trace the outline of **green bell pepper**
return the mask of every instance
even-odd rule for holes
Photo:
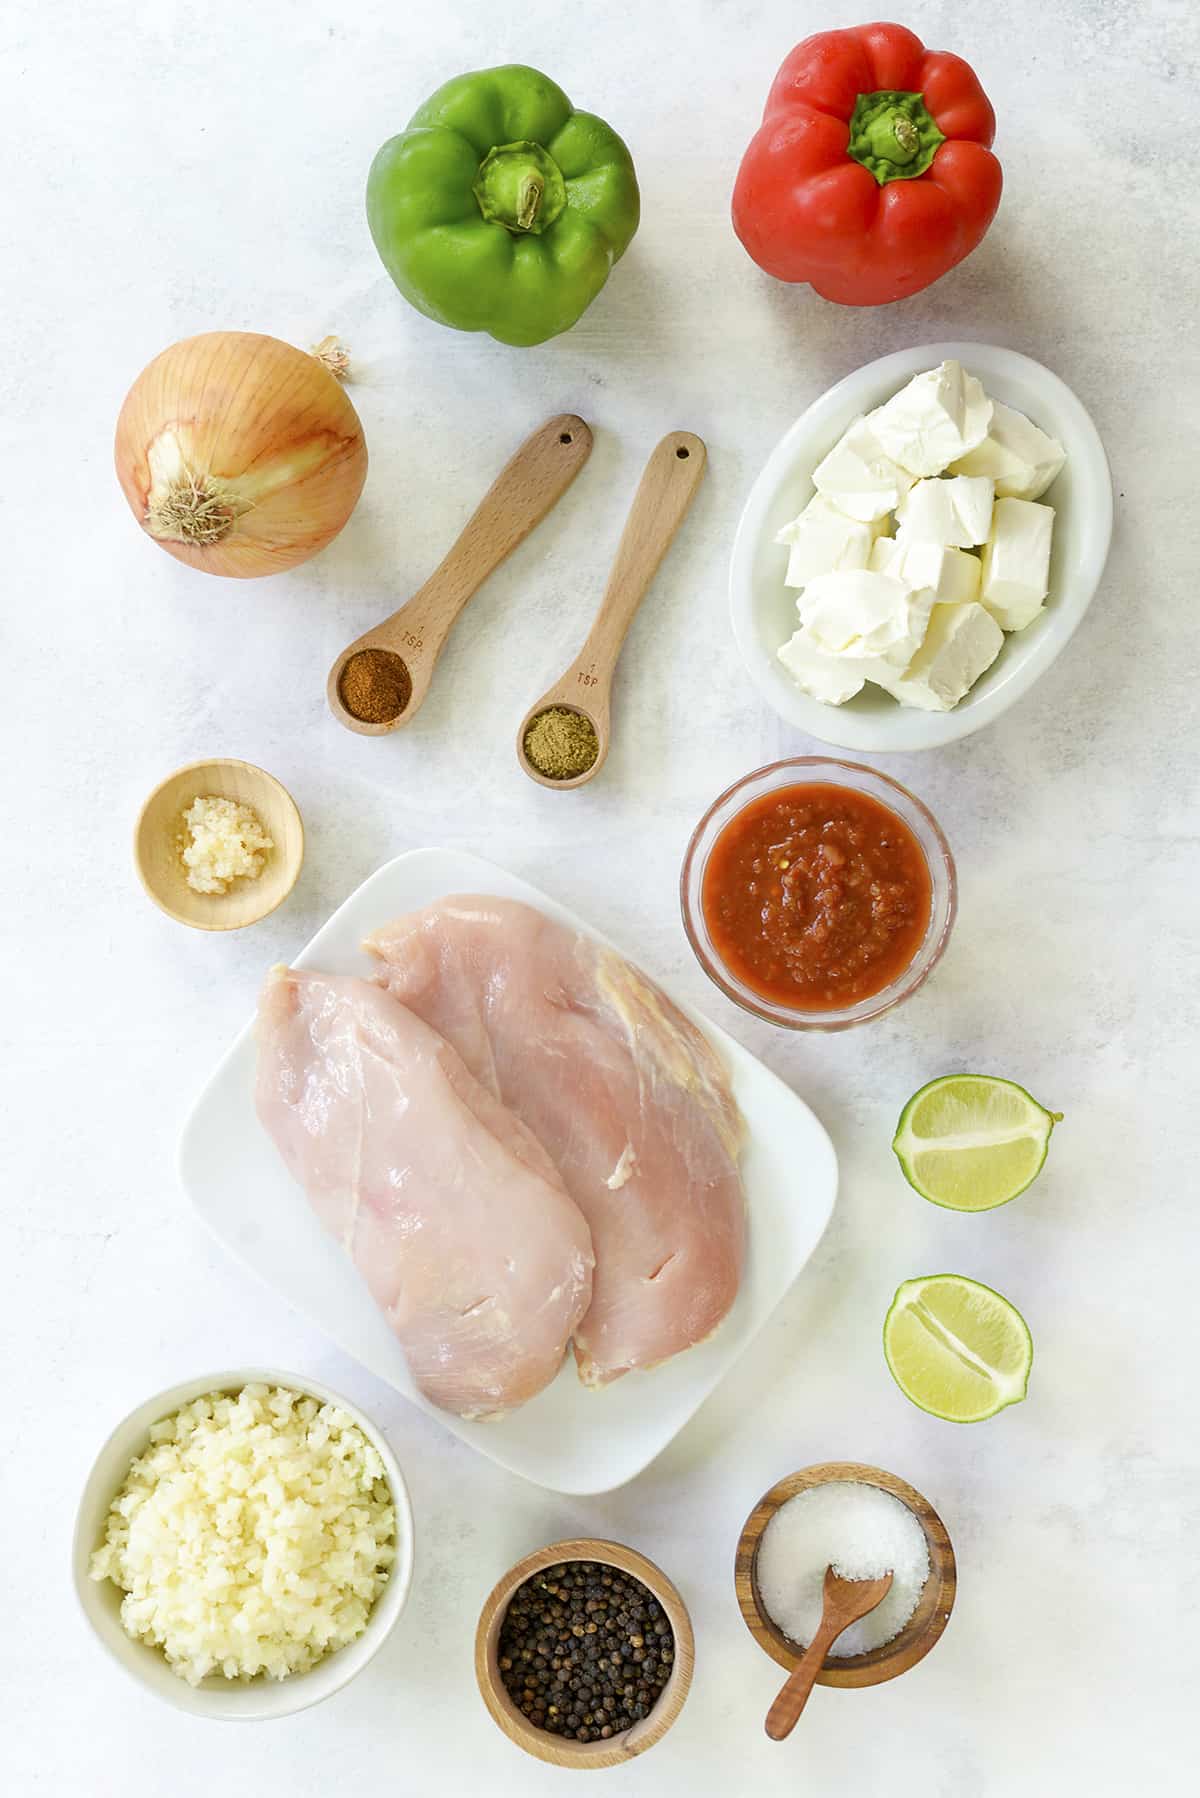
[[[420,312],[454,329],[487,332],[502,343],[535,345],[572,327],[601,289],[638,227],[641,201],[632,160],[622,139],[598,117],[576,110],[554,82],[530,67],[510,65],[460,76],[446,83],[415,113],[407,129],[384,144],[372,163],[367,186],[367,219],[378,251],[397,288]]]

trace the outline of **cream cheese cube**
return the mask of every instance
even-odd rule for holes
[[[893,677],[873,675],[904,706],[931,711],[951,711],[992,663],[1003,645],[1003,633],[982,604],[970,602],[961,604],[939,604],[933,608],[925,638],[906,670]]]
[[[1044,493],[1065,465],[1066,453],[1061,443],[1040,429],[1023,413],[994,401],[992,420],[985,440],[954,462],[950,472],[970,476],[987,475],[994,479],[997,498],[1016,498],[1033,501]]]
[[[913,477],[887,455],[872,434],[864,417],[859,417],[848,429],[840,440],[816,468],[813,475],[814,486],[840,510],[861,521],[878,520],[895,510],[901,497],[912,484]]]
[[[965,604],[979,600],[981,581],[981,558],[956,547],[945,547],[942,576],[936,587],[938,602],[944,604]]]
[[[1052,507],[1020,499],[1004,498],[995,503],[992,531],[983,553],[980,599],[1002,630],[1015,631],[1025,628],[1042,611],[1049,584],[1049,568],[1055,512]]]
[[[800,588],[819,575],[838,570],[864,568],[867,564],[874,535],[873,525],[852,518],[840,511],[821,495],[817,493],[794,521],[780,532],[777,541],[791,546],[785,582],[786,586]]]
[[[820,492],[815,492],[800,513],[777,533],[775,539],[777,543],[789,546],[799,540],[804,533],[815,524],[823,521],[862,524],[876,537],[885,527],[886,520],[866,521],[855,519],[837,507],[833,502]]]
[[[826,704],[842,705],[861,691],[866,678],[860,667],[851,661],[826,653],[815,645],[803,626],[777,652],[779,659],[801,689],[812,697]]]
[[[915,587],[929,587],[935,590],[937,603],[964,603],[978,599],[982,564],[978,557],[958,548],[917,541],[913,542],[879,537],[872,548],[868,566],[871,570],[892,575]]]
[[[990,477],[957,476],[945,479],[920,479],[902,498],[897,507],[898,539],[903,542],[929,542],[944,546],[967,548],[987,542],[991,525],[994,485]]]
[[[994,407],[977,378],[965,373],[960,363],[950,359],[935,369],[916,375],[898,394],[867,416],[867,426],[885,453],[906,470],[917,476],[939,476],[950,464],[985,442]]]
[[[922,643],[936,596],[931,589],[918,589],[890,575],[865,570],[827,574],[811,582],[797,601],[798,613],[813,645],[828,654],[860,660],[878,658],[902,672]]]

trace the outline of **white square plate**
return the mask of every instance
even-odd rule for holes
[[[500,1422],[470,1423],[428,1405],[410,1379],[402,1351],[342,1248],[324,1231],[257,1120],[253,1099],[256,1057],[252,1020],[242,1031],[209,1081],[184,1129],[180,1153],[181,1182],[196,1210],[229,1250],[347,1352],[487,1457],[540,1486],[570,1494],[597,1493],[621,1485],[643,1470],[685,1425],[779,1303],[817,1245],[831,1214],[838,1180],[831,1141],[805,1103],[733,1039],[684,1006],[724,1057],[748,1129],[742,1167],[748,1210],[747,1258],[742,1286],[732,1311],[711,1339],[646,1374],[631,1374],[596,1393],[581,1387],[570,1355],[555,1382],[534,1400]],[[392,919],[454,893],[482,892],[529,903],[570,928],[607,940],[540,891],[485,860],[452,850],[424,849],[403,854],[381,868],[350,896],[295,959],[295,966],[342,974],[369,974],[378,965],[360,948],[363,938]]]

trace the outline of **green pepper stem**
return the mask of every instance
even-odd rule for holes
[[[553,223],[567,204],[566,184],[561,170],[544,147],[528,140],[492,147],[479,165],[473,191],[483,217],[517,235],[528,233],[539,235]]]
[[[537,174],[530,173],[523,181],[519,191],[516,223],[519,229],[527,231],[531,229],[537,216],[544,192],[544,183]]]
[[[919,94],[888,90],[858,95],[850,126],[847,154],[870,171],[880,186],[894,179],[914,179],[927,171],[945,138]]]

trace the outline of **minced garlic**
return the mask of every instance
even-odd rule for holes
[[[266,855],[274,846],[255,811],[245,804],[214,796],[198,796],[182,815],[186,829],[180,844],[189,887],[201,894],[224,894],[235,879],[258,879],[264,869]]]

